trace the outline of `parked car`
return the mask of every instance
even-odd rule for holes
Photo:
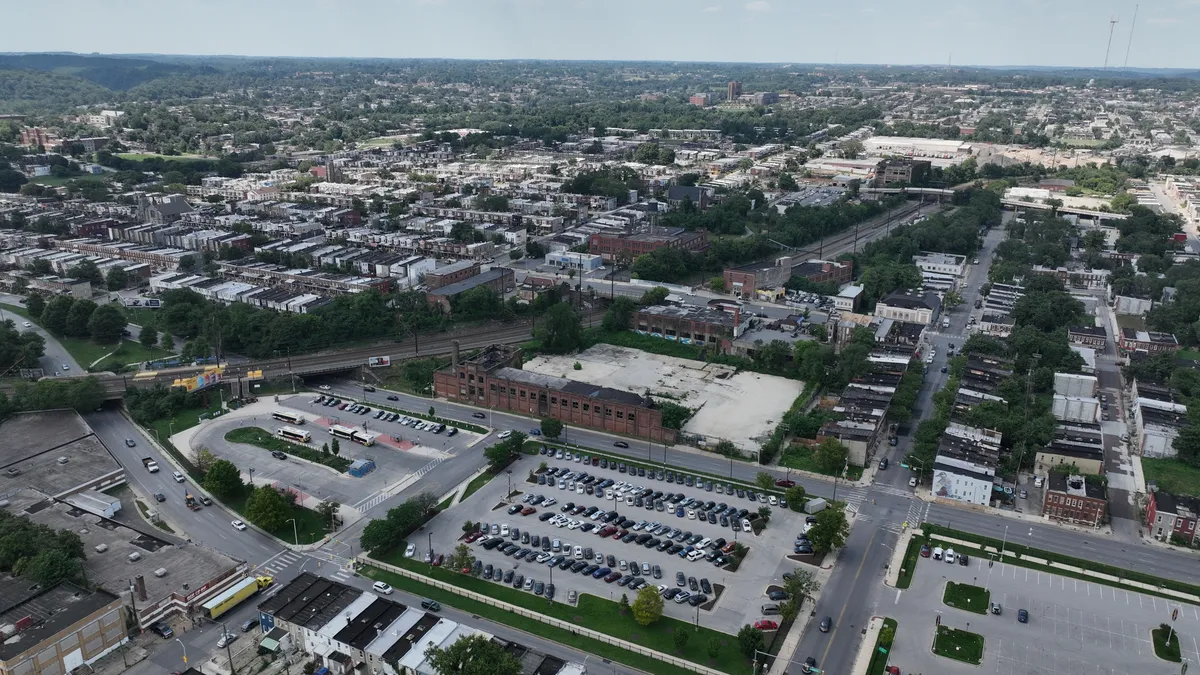
[[[772,631],[778,629],[778,625],[775,621],[763,619],[754,623],[754,628],[765,631]]]

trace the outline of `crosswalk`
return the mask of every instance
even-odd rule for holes
[[[846,504],[846,510],[847,514],[857,514],[860,506],[866,498],[870,488],[868,487],[856,487],[848,490],[843,498]]]
[[[444,456],[433,460],[408,477],[398,485],[388,489],[380,491],[368,497],[353,505],[360,513],[365,513],[424,476],[450,457]]]
[[[278,575],[292,565],[301,561],[305,556],[302,554],[288,549],[277,554],[258,566],[256,571],[273,575]]]

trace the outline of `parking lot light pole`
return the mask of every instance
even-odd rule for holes
[[[296,519],[292,518],[284,522],[292,522],[293,526],[295,542],[297,547],[299,546],[298,539],[298,533]]]
[[[510,468],[506,473],[508,488],[506,494],[506,502],[511,501],[512,490],[511,485],[511,478],[512,472]]]

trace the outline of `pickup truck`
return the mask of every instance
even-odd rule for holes
[[[159,471],[159,467],[157,463],[154,459],[149,457],[142,458],[142,463],[149,473],[155,473]]]

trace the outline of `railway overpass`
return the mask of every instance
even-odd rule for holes
[[[418,337],[417,342],[406,340],[402,343],[382,344],[339,351],[260,360],[224,367],[221,386],[228,386],[234,382],[254,382],[285,378],[293,376],[297,378],[352,370],[366,365],[369,357],[388,356],[395,362],[412,358],[446,354],[451,353],[453,341],[457,340],[463,349],[479,348],[495,343],[518,343],[531,340],[535,323],[526,320],[502,326]],[[133,374],[94,373],[75,377],[95,376],[103,386],[107,401],[123,399],[127,387],[152,387],[159,384],[171,386],[175,380],[204,373],[205,367],[189,367],[158,371],[149,371]],[[601,313],[593,312],[582,315],[585,325],[599,320]],[[262,374],[250,380],[250,372]]]

